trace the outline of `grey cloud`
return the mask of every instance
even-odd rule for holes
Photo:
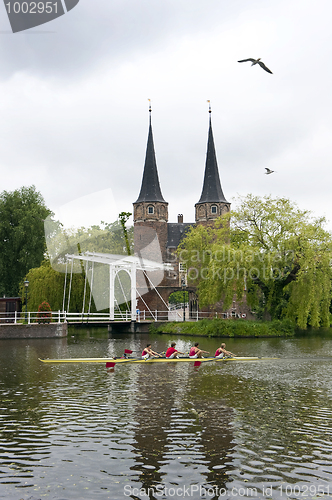
[[[187,34],[209,30],[214,26],[221,25],[238,13],[247,2],[243,0],[227,5],[219,0],[209,0],[205,2],[185,0],[171,0],[165,1],[143,0],[139,2],[135,0],[81,0],[74,9],[44,26],[8,37],[0,47],[0,60],[2,71],[2,78],[7,78],[17,71],[29,71],[49,78],[53,77],[71,79],[76,76],[81,77],[103,62],[114,65],[121,65],[126,60],[137,57],[143,52],[155,51],[157,46],[161,46]],[[9,28],[4,9],[0,14],[0,31]],[[73,6],[78,0],[71,0]]]

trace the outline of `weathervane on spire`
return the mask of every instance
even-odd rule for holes
[[[209,113],[211,113],[212,112],[211,107],[210,100],[207,100],[207,101],[209,104]]]
[[[152,110],[151,107],[151,99],[148,99],[149,103],[149,112],[150,114]]]

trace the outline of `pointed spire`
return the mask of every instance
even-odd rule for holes
[[[198,203],[215,202],[215,203],[219,202],[228,203],[224,196],[221,186],[216,155],[213,136],[212,130],[211,115],[211,108],[210,101],[206,101],[209,103],[209,125],[208,140],[206,161],[204,178],[203,187],[200,199]]]
[[[135,203],[142,202],[165,202],[161,192],[160,186],[155,155],[151,119],[151,113],[152,111],[150,98],[149,100],[149,129],[146,153],[142,182],[140,193],[138,198]]]

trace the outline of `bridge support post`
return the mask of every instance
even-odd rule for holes
[[[110,285],[109,289],[110,291],[109,296],[110,304],[109,308],[110,312],[110,320],[114,320],[114,301],[115,297],[114,288],[114,280],[115,276],[113,264],[109,266],[110,281]]]

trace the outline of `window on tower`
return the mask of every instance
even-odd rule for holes
[[[211,212],[212,214],[216,214],[217,212],[217,206],[216,205],[212,205],[211,208]]]
[[[154,214],[154,207],[152,206],[148,206],[148,214]]]

